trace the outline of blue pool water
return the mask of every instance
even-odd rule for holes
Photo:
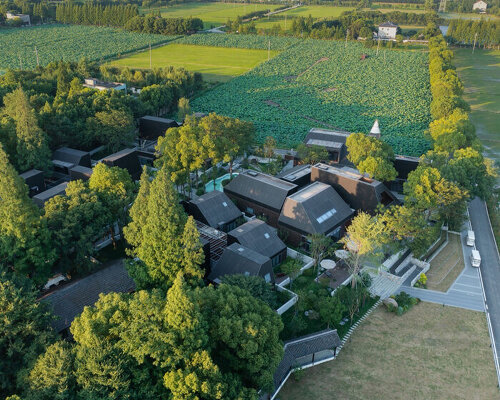
[[[223,190],[222,185],[222,181],[223,181],[230,178],[230,174],[229,173],[215,179],[215,190],[221,191],[222,192]],[[210,180],[205,186],[205,190],[206,192],[210,192],[214,190],[214,187],[213,180]],[[239,174],[233,172],[233,177],[237,176]]]

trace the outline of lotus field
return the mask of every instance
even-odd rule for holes
[[[153,45],[167,42],[177,38],[173,36],[154,35],[134,33],[111,28],[84,26],[54,25],[46,25],[34,27],[0,30],[0,70],[5,70],[9,68],[34,68],[37,64],[35,46],[37,50],[40,65],[45,65],[52,61],[64,60],[69,61],[77,61],[85,56],[90,60],[103,60]]]
[[[208,34],[204,34],[185,36],[177,40],[176,43],[206,46],[237,48],[252,49],[277,50],[281,51],[295,44],[301,43],[302,39],[291,37],[266,36],[246,34],[228,34],[210,33]]]
[[[337,128],[353,132],[363,132],[368,133],[375,119],[379,119],[383,139],[392,145],[397,153],[420,156],[430,145],[423,135],[431,119],[429,110],[431,97],[426,53],[421,52],[382,50],[376,56],[376,49],[367,49],[361,44],[330,41],[307,40],[284,51],[273,59],[195,99],[191,102],[194,110],[204,112],[214,112],[251,121],[255,124],[259,141],[263,141],[266,136],[274,136],[282,147],[293,147],[302,141],[310,127]]]

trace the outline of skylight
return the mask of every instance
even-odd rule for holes
[[[332,217],[337,212],[335,208],[332,208],[332,209],[328,211],[322,215],[320,217],[316,218],[317,222],[321,224],[322,223]]]
[[[225,202],[222,203],[224,207],[228,207],[228,204]]]
[[[270,238],[270,235],[268,233],[264,233],[265,238],[268,239]]]

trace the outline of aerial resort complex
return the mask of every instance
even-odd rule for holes
[[[499,254],[500,226],[500,1],[430,0],[395,1],[327,0],[156,1],[148,0],[88,1],[0,0],[0,400],[163,400],[500,399],[500,258]]]

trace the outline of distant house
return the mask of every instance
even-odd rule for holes
[[[109,166],[112,167],[116,166],[127,170],[131,176],[135,180],[139,180],[142,170],[139,158],[138,152],[134,149],[128,148],[130,149],[125,149],[110,155],[104,158],[100,161]]]
[[[66,181],[44,191],[33,196],[32,199],[35,203],[35,204],[41,208],[43,208],[46,202],[50,199],[58,195],[65,195],[66,188],[68,183]]]
[[[230,199],[234,200],[239,209],[250,215],[263,216],[266,218],[268,224],[274,227],[277,227],[278,220],[285,198],[297,190],[298,186],[296,185],[266,174],[250,170],[241,173],[224,187],[224,191]]]
[[[49,305],[55,315],[59,318],[52,322],[53,328],[58,332],[67,331],[75,317],[79,315],[86,306],[92,306],[98,301],[100,293],[105,294],[112,292],[131,292],[135,290],[135,285],[133,280],[128,274],[122,262],[115,262],[110,266],[103,269],[77,281],[70,283],[40,299],[43,302]]]
[[[85,87],[100,90],[98,91],[113,90],[122,91],[120,90],[126,91],[126,84],[124,83],[112,82],[107,82],[94,78],[85,78],[83,86]]]
[[[93,172],[92,168],[85,167],[83,166],[77,165],[69,170],[69,174],[71,178],[71,180],[78,180],[78,179],[86,181],[86,180],[90,179],[91,176]]]
[[[25,182],[29,189],[29,196],[31,197],[41,192],[45,191],[44,172],[36,169],[32,169],[20,174],[20,177],[24,179]]]
[[[260,276],[267,282],[274,283],[275,280],[272,265],[271,259],[237,243],[233,243],[226,248],[218,261],[212,269],[208,278],[211,282],[220,283],[222,276],[238,274],[248,276]]]
[[[171,119],[162,118],[153,116],[144,116],[139,119],[139,136],[141,139],[156,140],[159,136],[163,136],[168,128],[178,127],[177,122]]]
[[[31,25],[30,20],[30,16],[27,14],[19,14],[8,12],[6,14],[6,19],[9,20],[20,20],[26,25]]]
[[[479,12],[484,13],[486,12],[487,8],[487,4],[485,1],[481,0],[477,1],[473,4],[473,10],[479,10]]]
[[[376,137],[374,138],[380,139],[381,135],[378,119],[376,119],[370,131],[370,132],[369,136]]]
[[[329,155],[329,160],[339,164],[347,155],[347,149],[345,144],[348,136],[350,136],[350,132],[346,132],[331,130],[316,128],[311,128],[303,142],[308,146],[312,146],[314,145],[322,147],[326,149]],[[327,159],[322,161],[328,161]]]
[[[287,234],[287,241],[295,246],[299,246],[307,241],[307,236],[318,233],[333,237],[337,239],[340,238],[344,225],[353,217],[354,212],[331,186],[317,181],[289,196],[286,200],[279,218],[279,228],[284,230]]]
[[[303,165],[298,165],[281,173],[276,176],[283,180],[294,184],[300,187],[304,186],[310,183],[311,166],[308,164]]]
[[[381,39],[395,39],[397,33],[398,27],[399,26],[389,21],[386,22],[381,24],[378,28],[378,37]]]
[[[264,221],[257,219],[253,219],[228,233],[228,244],[238,243],[258,253],[270,258],[273,267],[278,265],[286,259],[287,255],[287,247],[278,236],[275,230],[268,225]]]
[[[315,165],[311,169],[311,181],[319,181],[328,184],[333,187],[340,196],[351,208],[368,212],[373,213],[379,204],[386,206],[398,204],[397,200],[387,187],[381,182],[370,178],[356,170],[345,166],[343,167],[332,166],[320,163]]]
[[[217,191],[212,191],[188,202],[186,207],[188,214],[192,215],[197,220],[211,227],[223,232],[228,232],[237,227],[239,220],[242,219],[242,213],[228,197],[228,196],[221,192]]]
[[[69,170],[75,166],[81,166],[91,168],[91,158],[89,153],[84,151],[79,150],[66,147],[61,147],[55,151],[52,155],[52,161],[55,171],[68,175],[70,174]]]

